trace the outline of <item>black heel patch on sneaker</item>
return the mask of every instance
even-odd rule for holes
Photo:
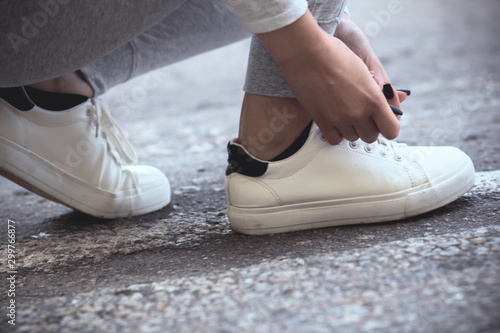
[[[63,111],[69,109],[78,105],[85,102],[89,98],[82,95],[75,94],[57,93],[44,91],[27,86],[25,86],[26,92],[30,99],[38,106],[44,109],[51,111]]]
[[[268,163],[256,160],[252,157],[240,146],[228,143],[227,149],[228,153],[228,165],[226,171],[226,177],[235,172],[244,175],[252,177],[257,177],[262,175],[267,171]]]
[[[24,87],[20,86],[21,87],[4,88],[0,88],[0,97],[6,101],[17,109],[21,111],[28,111],[32,109],[35,105],[30,99],[25,91]]]

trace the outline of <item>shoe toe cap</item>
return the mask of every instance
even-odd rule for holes
[[[133,165],[124,167],[124,171],[132,175],[133,179],[132,185],[129,183],[125,186],[131,187],[139,192],[142,200],[148,201],[149,200],[160,202],[164,202],[164,206],[170,202],[171,192],[170,184],[168,178],[158,169],[150,166],[142,165]]]
[[[475,174],[473,163],[469,156],[459,149],[454,147],[417,147],[413,149],[410,159],[412,162],[420,165],[424,171],[428,179],[432,182],[443,177],[449,178],[454,175],[464,177],[468,180],[473,179]]]

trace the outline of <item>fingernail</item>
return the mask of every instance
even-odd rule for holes
[[[387,83],[383,85],[383,91],[384,95],[387,99],[391,99],[394,98],[394,92],[391,84],[389,83]]]
[[[403,111],[396,107],[392,105],[389,105],[393,113],[396,115],[402,116],[403,115]]]
[[[412,95],[411,94],[411,90],[401,89],[397,91],[403,92],[408,96]]]

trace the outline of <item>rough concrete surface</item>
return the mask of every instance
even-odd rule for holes
[[[397,222],[332,228],[259,237],[242,236],[230,230],[225,211],[224,175],[227,141],[237,134],[248,40],[145,75],[112,90],[103,97],[136,148],[141,162],[159,167],[170,179],[173,187],[173,203],[166,208],[145,216],[107,221],[92,218],[44,199],[0,178],[1,273],[5,291],[0,295],[0,332],[435,332],[500,332],[500,75],[499,2],[494,0],[468,1],[398,1],[350,1],[351,17],[365,30],[396,87],[413,90],[405,105],[399,141],[415,145],[454,145],[466,151],[474,161],[477,171],[475,188],[454,203],[424,215]],[[7,264],[8,219],[16,221],[16,297],[8,297]],[[10,299],[16,302],[16,326],[7,323]]]

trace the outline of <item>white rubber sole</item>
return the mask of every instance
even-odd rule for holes
[[[472,161],[468,160],[432,182],[400,192],[378,196],[363,197],[288,205],[263,208],[242,208],[228,205],[227,213],[232,229],[237,232],[249,235],[261,235],[344,225],[383,222],[398,220],[425,213],[443,206],[457,199],[469,190],[474,185],[475,175]]]
[[[155,211],[169,204],[171,191],[168,179],[164,177],[163,181],[153,184],[146,188],[142,187],[139,191],[131,190],[112,193],[92,186],[78,178],[73,176],[50,162],[17,144],[0,137],[0,175],[4,176],[14,182],[48,199],[62,204],[95,217],[109,219],[141,215]]]

